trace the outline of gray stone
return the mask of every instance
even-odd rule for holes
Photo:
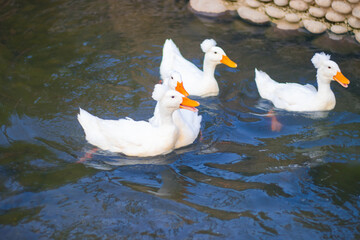
[[[331,9],[329,9],[325,16],[326,19],[331,22],[342,22],[346,19],[345,18],[343,15],[336,12]]]
[[[257,8],[261,6],[261,3],[259,1],[255,0],[246,0],[245,2],[248,6],[253,8]]]
[[[355,33],[355,38],[360,44],[360,32],[356,32],[358,33]]]
[[[227,11],[227,8],[223,5],[223,1],[221,0],[190,0],[190,6],[195,12],[207,14],[212,15],[218,15]]]
[[[315,34],[319,34],[324,32],[327,28],[326,25],[320,22],[312,20],[304,20],[303,22],[305,29],[306,29],[310,32]]]
[[[309,12],[311,16],[312,14],[312,16],[317,18],[321,18],[325,16],[326,12],[323,8],[314,7],[310,7]]]
[[[282,7],[288,5],[288,0],[274,0],[274,3],[278,6]]]
[[[360,29],[360,20],[357,18],[352,16],[348,18],[348,22],[351,27],[353,28]]]
[[[352,10],[352,8],[350,4],[346,2],[340,1],[333,1],[331,5],[332,9],[337,12],[343,14],[347,14],[351,12]]]
[[[347,32],[348,31],[346,27],[339,25],[333,25],[333,27],[332,25],[330,29],[333,33],[338,34],[343,34]]]
[[[300,18],[297,14],[293,13],[287,13],[285,16],[285,20],[291,23],[298,23],[300,20]]]
[[[352,15],[355,16],[355,17],[360,19],[360,6],[355,6],[357,7],[354,7],[352,11]]]
[[[306,4],[304,1],[300,0],[291,0],[289,4],[290,7],[298,11],[306,11],[308,8],[307,2]]]
[[[237,11],[240,17],[246,20],[253,22],[253,23],[262,24],[266,23],[270,21],[269,17],[265,14],[257,11],[249,7],[242,6],[237,9]]]
[[[282,10],[278,8],[271,6],[266,6],[265,8],[265,12],[271,17],[278,19],[280,19],[284,17],[285,16],[285,12]]]
[[[355,4],[359,2],[360,0],[346,0],[350,3],[351,3]]]
[[[325,8],[330,7],[332,1],[330,0],[315,0],[315,2],[318,6],[323,7]]]

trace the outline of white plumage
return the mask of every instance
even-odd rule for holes
[[[146,121],[135,121],[129,118],[114,120],[104,120],[90,114],[81,108],[78,116],[78,120],[83,128],[88,142],[104,150],[108,150],[114,152],[119,152],[129,156],[134,156],[143,157],[159,155],[168,153],[174,149],[178,137],[179,131],[173,121],[172,115],[175,110],[179,109],[185,103],[190,107],[198,106],[198,103],[191,105],[192,100],[186,98],[175,90],[164,90],[164,87],[159,86],[155,88],[153,96],[158,100],[159,106],[159,111],[158,115],[161,120],[159,126],[154,126]]]
[[[179,134],[174,148],[180,148],[188,145],[193,143],[197,137],[200,131],[202,117],[198,115],[198,112],[194,112],[184,109],[179,109],[173,112],[173,120],[175,124],[179,130]],[[175,71],[170,73],[163,81],[162,85],[158,84],[154,87],[157,88],[157,85],[162,86],[166,86],[167,89],[175,90],[176,87],[182,82],[181,75]],[[161,124],[161,119],[159,115],[159,102],[157,104],[154,111],[154,115],[149,121],[152,125],[157,126]]]
[[[231,67],[236,67],[237,65],[227,57],[225,53],[221,48],[216,46],[215,40],[209,39],[204,40],[201,44],[201,48],[205,54],[204,58],[203,71],[202,71],[195,65],[183,57],[175,44],[171,39],[167,39],[164,44],[162,61],[160,67],[160,73],[163,80],[171,71],[176,71],[181,74],[185,89],[190,93],[188,94],[204,97],[213,96],[217,96],[219,92],[219,87],[214,75],[216,65],[223,63]]]
[[[330,60],[330,55],[323,53],[316,53],[311,60],[317,70],[317,78],[318,90],[313,86],[308,84],[302,85],[295,83],[279,83],[270,78],[270,76],[264,72],[255,69],[255,80],[260,96],[265,99],[272,101],[275,107],[291,111],[324,111],[331,110],[335,107],[336,101],[335,96],[330,87],[331,81],[336,81],[344,87],[347,87],[350,82],[341,72],[338,66],[335,62]]]

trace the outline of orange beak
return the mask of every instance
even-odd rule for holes
[[[333,75],[333,79],[343,86],[343,87],[347,88],[349,83],[351,82],[340,72],[336,72],[338,73],[334,76]]]
[[[236,68],[237,66],[237,64],[231,60],[225,55],[223,55],[221,60],[219,61],[222,63],[232,68]]]
[[[186,91],[183,85],[183,82],[179,83],[180,82],[177,82],[177,86],[175,88],[176,92],[177,91],[186,97],[189,96],[188,92]]]
[[[199,111],[194,107],[196,107],[200,105],[199,102],[192,100],[186,97],[183,97],[183,100],[181,104],[180,103],[180,108],[189,110],[194,112]]]

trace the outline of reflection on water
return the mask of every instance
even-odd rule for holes
[[[281,31],[271,26],[254,26],[241,21],[230,14],[214,20],[193,15],[187,8],[187,1],[178,0],[126,1],[36,1],[8,0],[0,3],[0,159],[0,232],[4,239],[73,238],[140,238],[253,239],[360,239],[360,177],[359,131],[360,127],[360,46],[346,37],[338,42],[325,35],[315,36],[302,31]],[[93,148],[86,143],[82,129],[76,119],[79,106],[105,119],[113,119],[128,116],[137,120],[150,118],[155,104],[150,95],[154,85],[158,82],[162,45],[167,38],[174,39],[184,56],[201,67],[203,54],[199,45],[204,38],[214,38],[239,66],[236,70],[218,65],[216,72],[220,88],[220,96],[197,100],[201,102],[199,112],[203,117],[200,137],[192,145],[175,151],[165,156],[142,159],[99,151],[82,163],[77,162]],[[331,54],[351,83],[348,90],[333,82],[332,87],[337,98],[337,105],[332,112],[304,113],[274,112],[283,128],[279,131],[271,131],[268,114],[272,104],[259,98],[254,81],[254,67],[259,68],[280,81],[290,81],[315,84],[315,70],[310,61],[314,53],[321,51]]]

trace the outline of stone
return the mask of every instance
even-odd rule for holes
[[[287,13],[285,16],[285,20],[289,22],[290,23],[298,23],[300,20],[300,18],[297,14],[293,13]]]
[[[295,30],[299,28],[300,27],[298,23],[291,23],[285,20],[281,20],[276,23],[276,27],[283,30]]]
[[[312,14],[312,16],[317,18],[321,18],[325,16],[326,12],[323,8],[314,7],[310,7],[309,12],[311,16]]]
[[[282,7],[288,5],[288,0],[274,0],[274,3],[278,6]]]
[[[312,4],[313,2],[313,0],[302,0],[308,4]]]
[[[360,6],[355,6],[357,7],[354,7],[352,11],[352,15],[357,18],[360,19]]]
[[[331,9],[329,9],[325,16],[326,19],[331,22],[342,22],[346,19],[345,18],[343,15],[336,12]]]
[[[331,5],[332,9],[337,12],[343,14],[349,14],[352,10],[352,8],[350,4],[346,2],[340,1],[333,1]]]
[[[304,20],[303,22],[305,29],[306,29],[310,32],[315,34],[319,34],[325,32],[326,28],[327,29],[326,25],[320,22],[312,20]]]
[[[308,8],[307,2],[306,4],[304,1],[300,0],[291,0],[289,4],[290,7],[298,11],[306,11]]]
[[[353,28],[360,29],[360,20],[357,18],[352,16],[348,18],[348,22],[351,27]]]
[[[259,1],[255,0],[246,0],[245,2],[248,6],[253,8],[257,8],[261,6],[261,3]]]
[[[360,32],[356,32],[358,33],[355,33],[355,38],[360,44]]]
[[[190,0],[190,6],[195,12],[206,15],[219,15],[227,11],[227,9],[224,5],[222,1],[223,0]]]
[[[330,0],[315,0],[315,2],[319,7],[323,7],[326,8],[330,7],[332,1]]]
[[[359,2],[360,0],[346,0],[350,3],[351,3],[355,4]]]
[[[282,10],[278,8],[271,6],[266,6],[265,9],[266,14],[267,14],[271,17],[273,18],[280,19],[284,17],[285,16],[285,12]]]
[[[251,8],[243,6],[238,8],[237,11],[240,17],[244,19],[252,22],[258,24],[262,24],[266,23],[270,21],[269,17],[265,14],[257,11]]]
[[[333,33],[338,34],[343,34],[347,32],[348,31],[346,27],[339,25],[333,25],[333,27],[332,25],[330,29]]]
[[[273,1],[271,0],[261,0],[259,1],[267,3]]]

